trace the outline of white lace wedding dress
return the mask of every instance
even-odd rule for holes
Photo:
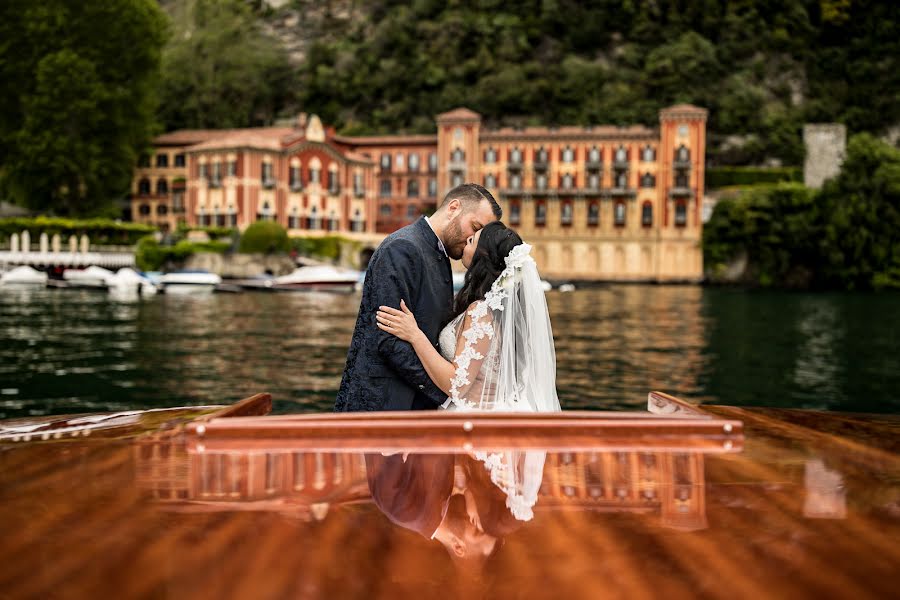
[[[523,412],[552,412],[561,410],[555,386],[556,365],[552,334],[545,296],[528,244],[515,247],[506,258],[506,268],[483,299],[474,303],[447,325],[439,334],[439,349],[443,357],[455,366],[449,397],[442,407],[449,410]],[[475,457],[484,463],[494,484],[507,494],[507,508],[519,520],[531,520],[542,478],[546,452],[510,450],[501,452],[476,452]]]

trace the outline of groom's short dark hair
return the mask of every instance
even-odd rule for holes
[[[491,206],[493,213],[499,221],[502,217],[502,209],[490,192],[482,186],[475,183],[465,183],[451,189],[446,195],[440,206],[441,209],[449,202],[454,199],[459,200],[465,211],[474,209],[477,205],[483,201],[488,201]]]

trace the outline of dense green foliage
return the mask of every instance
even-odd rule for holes
[[[84,219],[80,220],[61,218],[44,217],[28,218],[23,217],[0,219],[0,240],[8,240],[12,234],[20,234],[24,231],[28,231],[33,242],[37,240],[41,233],[45,233],[49,236],[60,234],[64,240],[73,235],[87,235],[92,245],[132,245],[148,234],[154,232],[156,228],[148,225],[116,222],[108,219]]]
[[[801,182],[803,178],[802,168],[794,167],[711,167],[705,170],[705,189],[712,189],[735,186],[750,186],[767,183],[792,182]]]
[[[610,0],[443,1],[419,0],[415,3],[381,0],[347,11],[336,11],[308,36],[314,39],[302,68],[301,105],[349,132],[433,131],[433,114],[463,105],[482,113],[488,124],[536,124],[657,123],[659,108],[678,102],[691,102],[710,109],[710,158],[720,164],[753,164],[770,157],[800,165],[803,153],[800,131],[804,121],[839,121],[853,131],[880,132],[900,121],[900,20],[894,0],[738,0],[658,0],[653,2]],[[317,2],[298,0],[293,4],[309,9]]]
[[[165,246],[158,243],[153,236],[147,236],[138,242],[135,253],[135,259],[137,267],[144,271],[159,271],[168,265],[173,266],[179,266],[192,255],[199,252],[206,252],[225,253],[231,248],[229,243],[215,241],[205,242],[193,242],[182,240],[171,246]]]
[[[62,0],[7,0],[0,9],[0,78],[3,82],[3,92],[0,96],[0,192],[6,198],[37,211],[61,215],[97,215],[127,193],[137,159],[152,137],[161,49],[165,41],[166,19],[154,0],[85,0],[78,2]]]
[[[749,260],[744,282],[765,286],[814,287],[842,289],[900,288],[900,151],[868,134],[861,134],[851,138],[842,172],[817,192],[794,183],[784,183],[765,188],[757,188],[739,197],[720,201],[704,228],[703,243],[706,268],[714,279],[721,277],[728,262],[744,254]]]
[[[187,128],[227,128],[269,124],[293,94],[291,77],[292,68],[279,41],[265,32],[245,0],[193,0],[189,2],[171,3],[169,8],[173,21],[173,35],[163,54],[160,117],[168,129]]]
[[[274,221],[258,221],[248,226],[241,236],[239,249],[240,253],[260,253],[269,254],[289,251],[290,245],[286,229]]]
[[[355,255],[361,250],[362,244],[357,241],[335,235],[329,235],[320,237],[290,237],[290,244],[291,250],[299,255],[329,260],[336,262],[347,255]]]

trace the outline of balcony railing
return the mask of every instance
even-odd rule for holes
[[[613,160],[613,168],[617,169],[628,170],[630,167],[630,162],[626,159],[621,159],[617,158]]]
[[[521,162],[511,162],[507,163],[507,169],[511,171],[521,171],[523,167],[523,163]]]
[[[694,198],[694,192],[692,188],[688,187],[681,186],[677,186],[670,189],[669,194],[669,198]]]
[[[673,167],[676,169],[691,169],[691,159],[678,159],[676,158],[673,162]]]

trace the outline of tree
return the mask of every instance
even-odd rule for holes
[[[215,128],[244,127],[270,124],[274,118],[292,100],[293,72],[281,42],[261,28],[261,23],[243,0],[194,0],[173,5],[174,32],[163,53],[160,117],[167,130],[181,128]]]
[[[825,184],[820,193],[820,219],[825,227],[820,249],[823,256],[822,279],[826,285],[851,289],[900,288],[900,150],[868,134],[859,134],[850,139],[844,164],[839,175]]]
[[[5,86],[0,107],[0,191],[11,200],[35,210],[63,215],[86,215],[102,212],[129,190],[133,166],[151,138],[161,49],[166,35],[166,18],[153,0],[85,0],[81,2],[12,0],[3,4],[0,20],[0,74]]]

